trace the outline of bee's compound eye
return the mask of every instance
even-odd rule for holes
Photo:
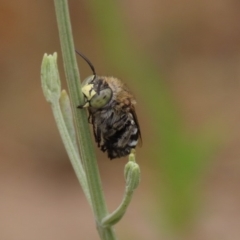
[[[112,90],[110,88],[106,88],[106,89],[101,90],[98,96],[98,94],[97,94],[92,97],[90,101],[90,106],[94,108],[101,108],[105,106],[110,100],[112,96]]]

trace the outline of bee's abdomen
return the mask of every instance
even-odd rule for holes
[[[108,153],[108,157],[111,159],[123,157],[129,155],[131,151],[131,149],[135,148],[138,142],[139,134],[139,130],[135,122],[131,113],[123,113],[120,116],[113,111],[112,114],[107,118],[101,124],[97,126],[98,132],[100,129],[102,138],[101,145],[101,150]]]
[[[138,130],[135,124],[133,123],[132,125],[131,121],[127,121],[122,127],[121,129],[115,131],[112,136],[109,136],[104,140],[103,149],[107,151],[109,159],[110,158],[111,159],[123,157],[129,155],[131,151],[131,149],[135,148],[138,142]]]

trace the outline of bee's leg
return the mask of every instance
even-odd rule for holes
[[[107,149],[105,145],[102,145],[101,147],[101,151],[105,152]]]
[[[95,141],[98,142],[97,139],[97,132],[95,131],[97,131],[93,123],[93,130]]]
[[[94,122],[93,124],[93,130],[95,141],[97,142],[98,146],[99,147],[100,147],[101,139],[101,132],[99,127],[98,129],[98,127],[94,125]]]
[[[93,120],[92,115],[90,112],[91,111],[88,111],[89,115],[88,116],[88,123],[93,124]]]
[[[77,106],[77,108],[82,109],[83,109],[84,104]]]
[[[97,132],[96,137],[98,145],[98,147],[100,147],[101,139],[101,133],[100,128],[97,128]]]

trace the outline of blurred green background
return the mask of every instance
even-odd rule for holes
[[[143,146],[137,149],[137,159],[142,171],[142,181],[124,218],[116,227],[117,235],[122,239],[156,240],[161,239],[187,239],[204,240],[225,239],[238,240],[240,236],[240,196],[239,192],[240,176],[240,111],[238,107],[240,99],[240,14],[240,2],[225,0],[199,1],[136,1],[132,0],[124,1],[70,0],[69,5],[76,48],[85,54],[93,63],[99,75],[112,75],[124,80],[137,98],[137,111],[143,137]],[[8,240],[21,239],[27,240],[54,239],[98,239],[92,214],[74,175],[57,131],[49,105],[44,99],[40,85],[40,67],[43,54],[57,51],[59,55],[59,66],[62,70],[62,62],[53,1],[0,1],[0,80],[1,84],[0,95],[1,112],[0,125],[0,231],[0,239]],[[105,155],[96,149],[105,193],[110,211],[118,206],[124,190],[123,169],[127,159],[109,161]],[[82,79],[91,74],[88,65],[78,58]],[[65,86],[63,70],[60,72],[64,88]]]

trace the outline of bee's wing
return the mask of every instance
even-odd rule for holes
[[[135,110],[135,109],[133,106],[132,109],[130,111],[132,115],[138,129],[139,137],[139,144],[138,142],[139,146],[142,146],[142,139],[140,127],[137,117]]]

